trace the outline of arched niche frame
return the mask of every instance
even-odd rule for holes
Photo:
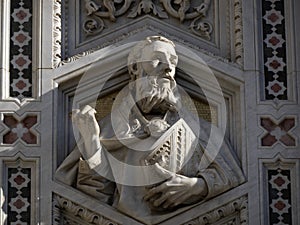
[[[113,101],[113,93],[117,93],[121,88],[128,84],[130,78],[127,72],[127,59],[129,52],[136,42],[132,42],[127,44],[119,46],[111,46],[80,59],[76,62],[57,69],[57,74],[54,80],[58,85],[56,92],[57,109],[57,132],[56,136],[57,148],[55,152],[55,157],[56,161],[53,168],[57,168],[75,146],[75,138],[78,132],[74,132],[70,117],[72,107],[79,108],[94,101],[97,98],[104,98],[111,95],[111,100]],[[231,68],[224,63],[213,59],[208,56],[198,52],[197,53],[180,44],[175,43],[179,61],[177,68],[176,77],[177,82],[194,100],[204,102],[209,102],[208,107],[216,110],[216,125],[225,131],[227,137],[234,148],[241,163],[243,169],[246,175],[246,157],[243,138],[244,131],[243,118],[243,81],[230,74]],[[212,76],[217,81],[222,92],[221,96],[218,88],[212,80]],[[101,86],[101,93],[98,92]],[[238,70],[234,67],[233,71]],[[209,61],[209,65],[205,64]]]

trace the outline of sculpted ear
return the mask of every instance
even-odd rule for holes
[[[139,74],[141,70],[141,66],[136,62],[128,65],[128,70],[131,77],[132,82],[133,81],[136,80],[137,77],[138,79],[139,75]]]
[[[137,63],[132,63],[130,66],[130,68],[132,72],[132,73],[136,74],[137,70]]]

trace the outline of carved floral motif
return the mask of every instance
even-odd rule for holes
[[[53,3],[54,10],[53,23],[53,67],[56,68],[75,61],[98,50],[123,40],[131,36],[146,30],[150,30],[170,38],[168,33],[149,24],[145,24],[145,25],[136,29],[120,34],[117,38],[105,40],[105,41],[96,46],[75,54],[69,52],[70,47],[69,40],[68,26],[71,25],[67,22],[64,23],[64,38],[61,34],[62,26],[62,11],[64,11],[64,17],[69,19],[69,0],[65,0],[63,8],[61,4],[61,0],[55,0]],[[170,6],[168,11],[163,11],[170,17],[176,18],[183,23],[190,29],[192,33],[201,33],[199,37],[210,37],[214,28],[208,23],[204,21],[208,13],[209,8],[212,7],[210,3],[211,0],[203,0],[199,2],[195,0],[191,1],[187,1],[175,0],[176,1],[171,1],[173,5]],[[111,22],[109,20],[109,11],[103,3],[103,0],[81,0],[83,3],[83,16],[84,18],[80,25],[85,36],[88,37],[95,36],[104,31],[110,27],[107,23],[111,25],[118,22],[117,21]],[[234,31],[235,61],[232,66],[243,66],[243,50],[242,21],[241,0],[235,0],[234,7],[235,22]],[[114,17],[120,20],[123,14],[123,18],[130,15],[135,7],[141,3],[141,0],[125,1],[113,1],[115,8]],[[177,42],[189,46],[194,49],[197,49],[225,63],[231,63],[228,59],[211,52],[197,45],[192,44],[181,38],[172,36],[173,39]],[[163,4],[168,4],[169,0],[164,1],[162,0],[153,0],[149,2],[155,3],[154,5],[160,5],[163,10],[166,10]],[[191,4],[199,4],[195,7],[191,7],[186,11],[189,2]],[[192,20],[191,16],[198,15],[200,15]],[[141,15],[147,14],[143,11],[141,9]],[[150,8],[149,14],[154,15]],[[185,12],[184,16],[178,12]],[[207,29],[207,32],[203,31],[203,27]],[[62,48],[62,40],[64,43],[64,48]],[[201,21],[202,24],[194,23]],[[171,6],[177,8],[172,10]],[[140,5],[144,7],[145,3]],[[227,45],[230,46],[230,40]],[[135,18],[139,17],[138,13]],[[272,39],[273,43],[276,42]],[[162,19],[163,21],[168,19]]]
[[[191,7],[191,0],[177,0],[173,1],[169,0],[160,0],[159,5],[151,0],[142,0],[138,1],[132,0],[103,0],[100,2],[89,0],[85,0],[86,17],[83,23],[83,29],[87,35],[95,35],[101,32],[106,28],[103,19],[108,19],[112,22],[116,22],[117,18],[118,17],[130,11],[127,16],[129,18],[135,18],[144,14],[151,14],[161,19],[168,19],[170,16],[178,19],[182,23],[186,20],[192,20],[189,27],[192,32],[193,33],[208,40],[210,40],[213,29],[212,24],[204,19],[209,8],[211,0],[205,0],[196,7]]]

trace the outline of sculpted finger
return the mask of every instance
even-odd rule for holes
[[[157,194],[163,191],[165,191],[163,190],[167,188],[165,187],[167,187],[165,183],[162,184],[156,187],[151,188],[145,196],[144,195],[144,200],[146,200],[146,201],[150,199]]]
[[[157,96],[151,96],[150,103],[152,104],[157,102],[158,98]]]
[[[153,205],[156,207],[160,206],[160,205],[166,201],[167,202],[169,202],[171,196],[177,193],[175,192],[169,191],[171,192],[168,192],[164,194],[161,195],[161,197],[154,201]],[[164,206],[166,204],[165,202]]]
[[[173,200],[171,199],[173,198],[169,198],[163,205],[162,207],[166,209],[167,208],[175,207],[176,205],[175,206],[176,202]]]
[[[89,105],[85,105],[82,110],[81,113],[84,114],[88,113],[90,111],[95,112],[95,109],[93,108]]]
[[[171,172],[167,170],[162,167],[157,163],[155,163],[154,166],[155,171],[163,177],[167,179],[174,176],[174,173]]]
[[[93,108],[91,109],[86,113],[93,116],[94,117],[96,113],[96,110]]]
[[[186,193],[183,193],[179,194],[175,196],[171,197],[169,202],[170,202],[172,203],[167,206],[169,207],[175,207],[181,204],[190,197],[190,195]]]
[[[92,108],[91,110],[87,112],[88,117],[90,118],[90,122],[95,123],[97,123],[96,116],[95,118],[96,110]]]

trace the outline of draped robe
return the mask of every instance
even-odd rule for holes
[[[150,155],[154,148],[158,147],[163,144],[159,137],[154,137],[144,132],[145,124],[143,124],[144,119],[142,113],[137,110],[133,113],[128,109],[128,105],[132,104],[133,98],[131,95],[124,97],[119,107],[113,110],[112,114],[102,119],[99,123],[101,129],[100,140],[103,148],[101,153],[96,154],[90,159],[83,159],[80,152],[84,151],[85,146],[82,141],[78,142],[77,146],[64,161],[57,170],[55,175],[56,179],[68,185],[71,185],[101,201],[109,204],[116,208],[120,211],[148,224],[152,224],[157,217],[161,217],[176,210],[208,199],[232,188],[240,184],[244,181],[244,176],[242,172],[236,155],[226,138],[223,139],[222,132],[211,124],[201,119],[197,120],[190,113],[182,109],[177,113],[168,111],[164,119],[171,126],[164,132],[169,132],[169,136],[175,131],[174,126],[177,126],[179,120],[185,121],[184,123],[196,137],[198,143],[194,145],[192,153],[189,149],[185,149],[183,157],[186,158],[186,163],[177,173],[189,177],[194,177],[203,178],[207,186],[208,192],[206,196],[195,196],[189,199],[183,204],[172,210],[153,209],[149,203],[143,200],[144,195],[146,194],[150,184],[141,185],[149,174],[149,169],[144,173],[142,168],[147,168],[145,159]],[[208,152],[215,147],[219,149],[215,155]],[[130,169],[128,165],[137,166],[142,169]],[[210,149],[207,149],[209,139],[211,143]],[[135,151],[140,148],[147,151]],[[131,181],[137,184],[130,185]]]

